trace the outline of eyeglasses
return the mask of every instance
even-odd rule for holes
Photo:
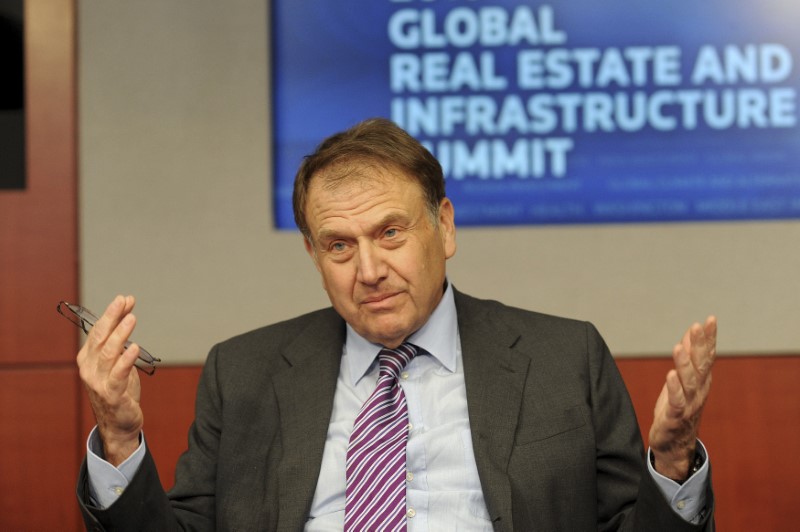
[[[81,306],[72,304],[65,301],[60,301],[57,307],[58,314],[59,313],[88,334],[90,329],[95,325],[99,318],[89,310]],[[156,368],[156,362],[162,362],[160,358],[155,357],[139,345],[139,354],[138,359],[134,363],[137,368],[148,375],[154,375]],[[126,341],[124,346],[126,349],[130,346],[132,342]]]

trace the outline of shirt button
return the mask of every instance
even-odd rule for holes
[[[416,511],[412,508],[408,508],[407,513],[407,517],[411,518],[415,517],[416,513]]]
[[[681,500],[677,502],[677,505],[676,505],[679,510],[683,510],[684,509],[686,505],[686,501],[685,500]]]
[[[409,483],[410,482],[413,480],[414,476],[412,472],[408,471],[407,471],[406,475],[406,479]]]
[[[408,372],[402,372],[401,374],[401,378],[404,379],[408,379],[409,375]]]
[[[124,492],[124,488],[120,487],[115,487],[113,490],[115,494],[119,496],[120,495]]]
[[[408,422],[407,428],[410,433],[413,429],[413,424],[409,423]]]

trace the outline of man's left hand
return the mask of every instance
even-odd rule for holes
[[[687,479],[694,457],[701,414],[709,393],[711,382],[711,371],[716,353],[717,322],[715,316],[709,316],[703,325],[696,323],[689,328],[680,342],[673,348],[673,359],[676,367],[669,371],[663,388],[655,406],[654,419],[649,435],[649,443],[655,459],[655,469],[661,474],[676,481],[681,482]]]

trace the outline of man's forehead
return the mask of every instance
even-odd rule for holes
[[[325,176],[321,176],[318,182],[312,181],[306,201],[307,205],[306,215],[310,230],[316,240],[332,233],[338,234],[355,221],[365,231],[372,231],[378,226],[384,226],[390,223],[410,224],[425,211],[425,203],[424,194],[419,184],[402,173],[382,169],[368,173],[360,172],[347,174],[329,184]]]
[[[370,160],[346,160],[334,163],[316,172],[311,178],[310,189],[320,187],[325,190],[334,190],[344,185],[351,186],[361,185],[366,188],[377,182],[386,183],[397,181],[415,182],[415,180],[402,169],[390,163]]]
[[[395,178],[386,175],[351,179],[328,186],[322,181],[310,189],[307,198],[307,214],[310,225],[326,220],[358,215],[364,219],[377,216],[387,216],[391,213],[404,213],[409,214],[425,208],[425,199],[421,189],[415,182],[401,177]]]

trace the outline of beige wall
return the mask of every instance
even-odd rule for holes
[[[312,264],[305,255],[298,234],[273,230],[271,213],[267,7],[263,2],[240,0],[144,0],[138,1],[79,0],[80,279],[82,304],[99,311],[117,292],[137,295],[139,325],[134,338],[169,363],[201,362],[211,344],[231,335],[319,307],[327,302]],[[524,307],[594,321],[617,355],[666,354],[688,323],[714,311],[720,318],[723,353],[800,353],[800,222],[640,225],[463,229],[458,234],[459,251],[449,266],[450,279],[462,290]]]

